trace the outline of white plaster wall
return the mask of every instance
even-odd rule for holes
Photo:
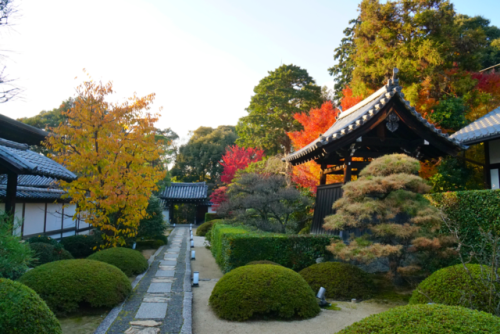
[[[25,210],[24,227],[23,234],[28,235],[38,233],[43,233],[44,225],[45,207],[45,203],[25,203]],[[20,204],[16,204],[16,208]]]
[[[62,204],[56,203],[48,203],[47,205],[46,222],[46,231],[48,232],[50,231],[61,230],[62,224]]]
[[[165,221],[168,225],[170,222],[169,215],[169,211],[168,209],[164,209],[163,212],[163,217],[164,223]]]
[[[217,211],[212,208],[214,207],[211,206],[209,207],[208,208],[208,213],[217,213]]]

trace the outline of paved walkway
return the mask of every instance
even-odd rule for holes
[[[148,270],[139,280],[131,296],[120,307],[113,309],[94,334],[116,334],[120,333],[131,334],[180,334],[192,334],[192,319],[191,315],[192,305],[191,278],[190,251],[190,234],[189,227],[176,227],[169,236],[168,244],[159,249],[152,259]]]

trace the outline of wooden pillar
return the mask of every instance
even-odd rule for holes
[[[483,180],[485,189],[491,189],[491,180],[490,167],[489,142],[485,140],[484,145],[485,165],[484,164],[483,171]]]
[[[326,183],[326,179],[327,175],[324,172],[324,171],[327,167],[327,165],[325,164],[321,164],[320,179],[320,185],[325,185]]]
[[[351,177],[352,173],[351,168],[352,168],[351,164],[352,158],[350,155],[345,158],[344,178],[344,184],[351,181]]]
[[[17,187],[17,174],[12,173],[8,173],[6,194],[5,207],[5,212],[8,214],[14,214],[15,212],[15,203]]]

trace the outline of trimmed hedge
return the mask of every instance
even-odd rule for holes
[[[224,273],[228,272],[237,267],[243,266],[252,261],[268,260],[294,270],[300,270],[315,263],[317,258],[325,256],[326,250],[326,246],[330,244],[330,238],[327,236],[322,236],[304,235],[304,236],[267,233],[253,231],[245,227],[238,227],[221,224],[215,224],[211,233],[211,249],[214,256],[221,269]]]
[[[271,265],[275,265],[282,266],[274,262],[265,260],[260,260],[262,261],[253,261],[246,264],[247,266],[250,265],[255,265],[264,264]]]
[[[432,205],[443,210],[450,220],[458,223],[460,235],[464,238],[462,242],[467,245],[476,245],[479,247],[483,242],[479,230],[480,226],[485,231],[500,232],[500,190],[477,190],[473,191],[468,191],[448,192],[425,195]],[[471,249],[463,250],[468,253]],[[443,232],[448,234],[448,231]]]
[[[95,235],[77,235],[66,237],[61,239],[60,244],[63,245],[66,250],[72,254],[74,258],[85,258],[97,251],[102,242],[100,235],[93,234]],[[94,247],[96,248],[94,251]]]
[[[32,264],[35,267],[47,263],[56,261],[69,259],[73,259],[73,256],[69,252],[62,248],[62,246],[56,247],[52,244],[40,242],[36,242],[34,243],[30,243],[30,248],[35,252],[34,257],[35,259]]]
[[[148,267],[148,262],[141,253],[141,252],[127,248],[116,247],[97,252],[88,257],[88,260],[92,260],[104,262],[113,265],[117,267],[124,272],[127,276],[131,276],[135,274],[139,274],[145,271]]]
[[[205,223],[210,222],[210,221],[218,219],[218,217],[216,213],[205,213]]]
[[[98,261],[78,259],[79,260],[65,260],[47,263],[25,273],[19,280],[22,283],[33,289],[47,304],[52,311],[57,314],[62,315],[78,310],[80,304],[84,303],[94,307],[102,307],[111,308],[122,302],[129,295],[132,290],[130,281],[126,275],[120,270],[114,266]]]
[[[410,305],[394,308],[384,312],[370,316],[342,330],[337,334],[372,334],[393,333],[420,334],[424,333],[441,334],[449,333],[458,334],[500,333],[500,318],[494,316],[490,314],[460,307],[440,305],[435,304],[433,305]]]
[[[333,262],[326,262],[315,264],[298,272],[311,287],[313,291],[317,292],[321,286],[326,289],[326,297],[341,300],[350,300],[354,298],[359,299],[367,299],[371,297],[374,291],[374,284],[369,274],[365,272],[357,267],[347,263]]]
[[[58,334],[62,333],[61,327],[55,316],[43,300],[30,288],[18,282],[0,278],[0,332],[3,334],[44,334],[49,333],[54,334]]]
[[[138,240],[136,243],[136,250],[141,251],[139,250],[150,249],[157,249],[166,244],[164,240]]]
[[[50,237],[46,236],[37,236],[27,239],[28,244],[29,243],[44,243],[54,245],[54,246],[59,244],[58,241]]]
[[[320,311],[314,293],[300,275],[289,269],[274,265],[252,265],[238,268],[223,276],[216,284],[209,299],[209,303],[219,317],[223,319],[241,321],[262,316],[282,319],[303,318],[310,318],[316,316]]]
[[[418,287],[414,291],[408,304],[422,304],[430,302],[426,295],[435,303],[457,306],[462,306],[469,307],[468,301],[462,300],[464,296],[464,292],[474,297],[472,301],[474,308],[483,311],[488,311],[489,299],[489,295],[487,287],[483,284],[481,278],[486,279],[487,275],[492,273],[481,272],[481,266],[476,264],[468,264],[467,268],[474,279],[474,283],[461,263],[457,265],[441,269],[435,272],[420,283]],[[493,301],[493,305],[498,305],[500,300],[497,296]],[[484,265],[482,270],[487,270],[490,268]],[[500,288],[497,285],[497,292]]]
[[[213,225],[215,220],[207,222],[206,222],[202,224],[196,228],[196,235],[199,236],[205,236],[210,229],[211,229]]]

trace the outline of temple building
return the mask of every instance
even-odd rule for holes
[[[388,80],[387,84],[365,99],[349,109],[342,112],[335,122],[324,134],[303,148],[285,157],[285,161],[295,166],[313,160],[321,166],[320,185],[317,191],[315,211],[311,233],[325,233],[322,227],[324,217],[333,213],[332,206],[334,201],[342,196],[341,188],[342,184],[326,185],[326,175],[331,174],[341,174],[344,178],[344,183],[348,182],[375,158],[388,154],[403,153],[416,158],[422,161],[449,155],[455,156],[462,150],[467,147],[457,139],[450,137],[427,121],[405,98],[397,76],[398,70],[394,69],[393,77]]]

